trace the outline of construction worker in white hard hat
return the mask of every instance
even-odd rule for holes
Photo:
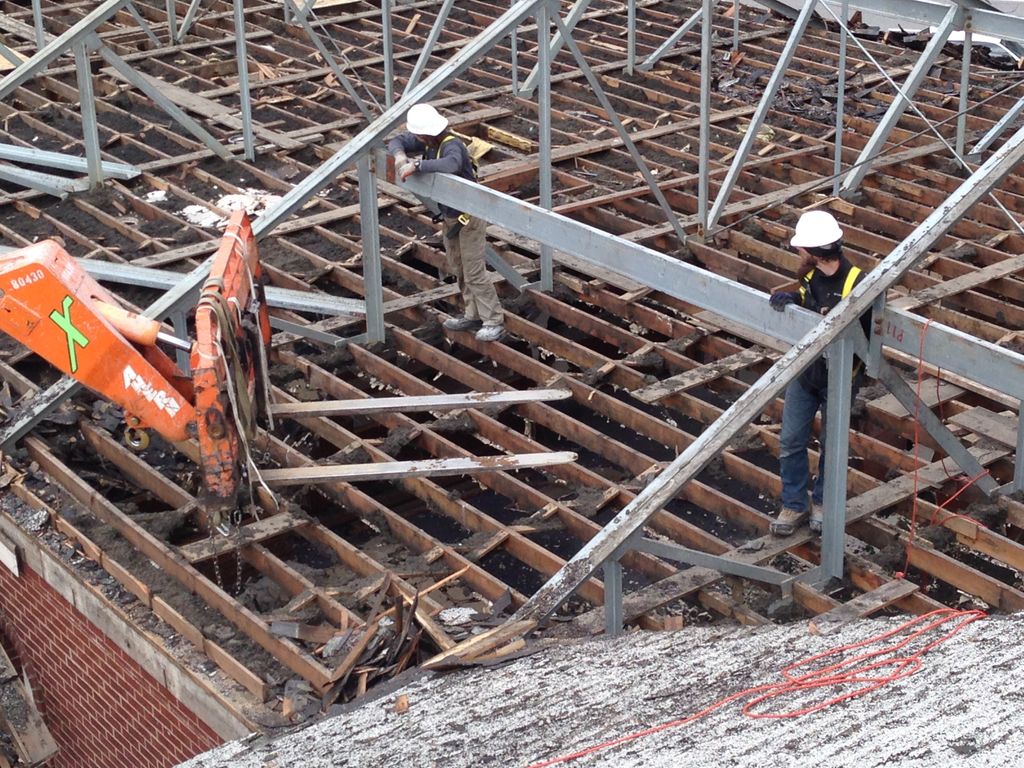
[[[487,342],[498,341],[504,334],[504,315],[498,296],[487,272],[484,259],[486,223],[478,217],[473,217],[444,205],[440,205],[447,271],[455,275],[464,301],[464,315],[445,320],[443,326],[450,331],[475,331],[476,340]],[[394,156],[397,175],[403,180],[417,173],[451,173],[472,181],[476,180],[475,170],[466,145],[448,129],[448,120],[431,105],[423,103],[411,106],[407,114],[407,131],[396,136],[388,142],[388,151]],[[422,155],[419,159],[410,160],[409,155]]]
[[[783,417],[780,435],[780,476],[782,489],[780,514],[770,527],[771,533],[781,536],[790,535],[809,518],[811,531],[820,532],[823,518],[824,424],[828,392],[828,374],[825,358],[820,356],[797,378],[788,385],[785,393]],[[770,306],[781,313],[788,304],[796,304],[824,315],[833,309],[863,277],[863,272],[844,257],[842,245],[843,231],[833,216],[825,211],[816,210],[801,214],[790,243],[804,259],[798,291],[776,292],[770,296]],[[817,475],[811,488],[808,448],[815,416],[820,408],[822,415],[822,439]],[[861,367],[858,360],[855,365],[854,392],[860,383]],[[867,333],[870,317],[866,316],[862,321]]]

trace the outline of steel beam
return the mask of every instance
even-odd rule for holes
[[[634,73],[636,50],[636,0],[627,0],[627,48],[626,71],[631,77]]]
[[[384,73],[385,107],[390,108],[394,102],[394,64],[392,28],[391,0],[381,0],[383,39],[383,61]]]
[[[169,34],[169,42],[172,42],[177,39],[177,29],[176,0],[165,0]]]
[[[701,8],[696,11],[660,46],[645,59],[637,68],[641,71],[649,71],[663,58],[670,53],[672,48],[681,40],[683,36],[693,28],[701,19],[703,14],[706,13],[706,7]]]
[[[533,14],[538,4],[549,0],[520,0],[456,53],[449,61],[430,74],[417,86],[406,90],[401,99],[357,134],[332,156],[283,197],[279,203],[259,217],[254,224],[254,232],[258,238],[264,237],[332,180],[339,173],[369,151],[403,120],[408,109],[414,104],[427,100],[468,69],[471,65],[516,28],[525,19]]]
[[[310,40],[323,58],[325,63],[330,69],[359,110],[368,121],[372,121],[374,117],[356,90],[351,81],[345,74],[310,23],[306,18],[305,13],[301,14],[296,13],[294,20],[302,26]],[[286,5],[293,7],[293,0],[285,0]]]
[[[443,27],[454,4],[454,0],[445,0],[437,16],[406,85],[406,89],[414,87],[419,81],[425,69],[430,56],[434,49]],[[384,58],[388,56],[387,51]]]
[[[965,139],[970,79],[970,68],[973,39],[971,23],[971,16],[968,11],[965,15],[963,28],[964,36],[961,60],[961,72],[955,146],[956,155],[962,157],[965,150]]]
[[[86,172],[88,167],[86,159],[57,152],[42,150],[31,147],[23,147],[0,143],[0,159],[15,162],[77,172]],[[139,176],[142,172],[137,167],[115,162],[102,162],[102,168],[103,174],[112,178],[129,179]]]
[[[233,0],[237,67],[239,78],[240,105],[243,129],[244,156],[246,160],[251,161],[255,159],[255,153],[253,137],[253,126],[247,48],[245,36],[245,23],[244,0]]]
[[[629,547],[661,558],[694,566],[716,570],[724,574],[733,575],[770,584],[779,585],[792,580],[793,576],[778,570],[704,552],[669,542],[658,541],[635,535],[629,542]]]
[[[648,167],[629,134],[603,90],[599,81],[577,45],[563,25],[561,19],[555,14],[554,21],[588,82],[594,94],[618,133],[623,145],[631,157],[676,235],[681,245],[685,245],[687,236],[660,186]]]
[[[73,179],[29,170],[15,166],[0,163],[0,179],[15,184],[40,191],[62,199],[72,192],[84,191],[89,188],[89,181],[85,179]]]
[[[106,61],[125,79],[144,93],[157,105],[221,159],[228,161],[233,159],[231,152],[161,91],[156,83],[136,71],[125,61],[97,39],[96,44],[100,56]]]
[[[126,8],[130,14],[149,39],[157,48],[162,47],[162,43],[153,31],[145,19],[137,10],[133,2],[128,2]]]
[[[854,0],[849,4],[855,9],[892,19],[894,24],[900,24],[905,27],[915,24],[923,27],[936,26],[944,19],[951,5],[940,2],[931,2],[927,0]],[[840,6],[839,0],[821,0],[822,4],[828,6]]]
[[[92,190],[102,185],[104,179],[102,171],[97,120],[96,116],[95,101],[89,52],[85,41],[74,44],[74,52],[84,144],[89,185]]]
[[[886,360],[882,360],[878,372],[877,377],[896,398],[903,407],[928,433],[938,444],[961,468],[968,477],[977,477],[976,485],[987,495],[991,496],[998,488],[998,484],[984,469],[977,459],[926,405],[922,403],[917,394],[899,375]]]
[[[266,296],[269,307],[333,316],[348,315],[362,315],[365,311],[364,301],[333,296],[328,294],[287,289],[267,285]],[[81,266],[96,280],[164,290],[172,289],[188,278],[186,274],[125,264],[87,259],[77,259]]]
[[[999,120],[970,150],[970,155],[978,155],[987,150],[1002,133],[1007,129],[1009,125],[1016,121],[1024,111],[1024,99],[1018,99],[1016,102]]]
[[[706,236],[708,232],[710,167],[710,144],[711,78],[702,76],[700,86],[700,108],[698,174],[698,217],[701,236]],[[711,22],[713,9],[712,0],[703,0],[699,13],[702,21],[701,38],[701,72],[711,72],[712,29]],[[698,17],[696,12],[691,20]]]
[[[194,22],[199,8],[203,0],[192,0],[181,23],[179,26],[175,42],[180,43]],[[287,2],[286,7],[287,10]]]
[[[557,12],[557,7],[553,8],[550,3],[542,3],[537,10],[538,61],[535,70],[539,75],[539,85],[537,89],[538,111],[538,167],[539,205],[546,210],[550,210],[552,206],[552,199],[551,83],[550,22],[552,14]],[[553,248],[548,244],[541,244],[541,265],[540,290],[548,292],[553,291]]]
[[[856,190],[871,169],[873,159],[881,153],[891,132],[896,126],[952,32],[961,12],[959,6],[951,6],[909,74],[870,138],[861,151],[851,170],[847,174],[842,184],[841,193],[850,194]]]
[[[33,21],[37,48],[42,50],[46,41],[46,34],[43,22],[43,14],[41,6],[41,0],[32,0]]]
[[[953,328],[936,323],[903,310],[887,307],[878,332],[882,333],[881,343],[905,353],[916,359],[920,356],[926,362],[1019,399],[1024,399],[1024,356]]]
[[[370,166],[370,155],[363,155],[358,162],[358,186],[360,205],[360,225],[362,237],[363,288],[365,303],[366,333],[371,342],[382,342],[385,336],[383,306],[383,294],[376,180]]]
[[[769,309],[766,294],[716,274],[665,255],[654,250],[467,180],[444,174],[413,175],[404,185],[416,194],[500,224],[504,228],[538,242],[550,244],[558,250],[687,302],[710,310],[755,331],[766,333],[793,344],[816,326],[820,316],[805,310],[791,308],[782,314]],[[924,361],[1024,400],[1024,356],[939,323],[929,322],[923,349]],[[926,320],[902,310],[887,307],[879,323],[880,342],[917,358]]]
[[[846,23],[849,16],[849,5],[847,0],[843,0],[841,7],[840,41],[837,74],[836,131],[833,146],[833,196],[838,196],[841,184],[843,139],[845,131],[844,121],[847,53],[849,32]]]
[[[520,292],[529,283],[520,273],[489,245],[486,245],[484,256],[486,264],[496,271],[500,275],[501,275],[510,286]],[[550,291],[551,287],[545,288],[541,285],[541,289]],[[542,246],[542,248],[550,248],[547,246]]]
[[[130,0],[106,0],[63,33],[52,40],[33,56],[0,80],[0,101],[6,100],[14,90],[47,68],[56,58],[73,49],[76,44],[84,41],[93,34],[95,29],[122,8]]]
[[[779,395],[782,389],[868,310],[877,298],[893,285],[981,198],[1024,159],[1024,129],[1021,129],[887,256],[825,317],[815,329],[785,354],[713,424],[706,429],[652,482],[516,612],[515,619],[537,620],[552,613],[653,515],[661,509]]]
[[[357,337],[343,337],[318,329],[314,325],[294,323],[278,317],[270,316],[270,324],[272,329],[284,332],[299,337],[315,341],[333,347],[341,347],[350,343],[361,343],[366,340],[366,335],[362,334]]]
[[[0,56],[1,56],[14,67],[20,66],[23,63],[24,59],[18,55],[10,48],[2,42],[0,42]]]
[[[852,401],[853,349],[849,331],[840,337],[828,350],[828,395],[825,411],[825,455],[823,504],[824,510],[820,557],[822,573],[829,578],[842,578],[844,569],[845,527],[849,442],[849,426]],[[859,330],[855,324],[851,330]]]
[[[509,34],[510,56],[510,64],[511,92],[514,97],[520,96],[519,68],[518,53],[518,39],[519,31],[517,27]],[[514,4],[515,0],[511,0],[511,4]]]
[[[591,0],[577,0],[566,15],[564,26],[571,32],[582,18],[590,4]],[[557,31],[547,44],[547,54],[548,61],[553,61],[565,42],[563,31]],[[526,97],[530,97],[537,86],[537,82],[540,77],[539,61],[521,86],[521,91]]]
[[[405,182],[406,188],[418,195],[440,202],[489,221],[500,222],[502,227],[645,285],[652,286],[685,302],[708,308],[743,325],[791,341],[799,339],[817,323],[818,315],[802,310],[781,314],[769,308],[766,294],[714,273],[681,261],[639,244],[611,235],[596,228],[473,182],[447,174],[415,174]]]
[[[817,0],[806,0],[802,8],[763,94],[760,102],[726,175],[721,185],[707,221],[705,235],[715,227],[724,209],[756,139],[758,131],[773,104],[778,90],[786,76],[787,70],[799,43],[814,13],[814,7]]]
[[[610,637],[621,635],[623,628],[623,571],[619,558],[609,558],[603,565],[603,576],[605,619],[605,633]]]

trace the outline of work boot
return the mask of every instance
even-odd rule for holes
[[[817,503],[813,503],[811,509],[809,522],[808,526],[810,531],[817,534],[822,532],[824,511],[822,505]]]
[[[491,342],[500,340],[505,334],[504,326],[499,324],[497,325],[486,324],[481,327],[475,335],[476,340],[483,342]]]
[[[779,513],[777,519],[770,524],[770,534],[778,536],[788,536],[794,533],[796,529],[802,525],[808,517],[809,513],[806,511],[799,511],[785,507],[783,507]]]
[[[444,320],[442,324],[445,329],[453,331],[464,331],[475,330],[481,327],[481,321],[477,318],[473,318],[463,316],[459,317],[452,317]]]

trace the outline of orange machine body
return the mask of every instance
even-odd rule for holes
[[[211,511],[235,509],[243,464],[240,457],[249,448],[239,441],[251,441],[255,414],[266,410],[260,407],[259,390],[264,351],[270,340],[269,318],[263,288],[263,276],[252,228],[243,211],[232,215],[201,293],[195,316],[196,337],[191,356],[192,380],[195,393],[196,431],[205,483],[205,507]]]
[[[16,251],[0,258],[0,329],[85,386],[122,406],[127,414],[137,417],[139,427],[150,427],[174,442],[188,438],[187,426],[194,418],[191,383],[169,357],[156,347],[137,348],[120,334],[98,308],[97,301],[115,305],[117,300],[87,274],[82,267],[55,242],[47,240]]]
[[[204,487],[204,504],[218,520],[224,511],[235,510],[243,463],[240,457],[251,437],[256,414],[265,412],[258,393],[270,331],[259,260],[252,229],[243,211],[232,216],[197,304],[190,378],[157,346],[132,343],[117,327],[129,321],[103,304],[117,306],[117,300],[86,273],[82,267],[54,241],[44,241],[0,257],[0,329],[85,386],[124,408],[127,425],[137,429],[152,428],[172,443],[196,438]],[[135,324],[123,331],[138,341]]]

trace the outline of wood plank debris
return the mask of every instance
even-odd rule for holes
[[[260,471],[264,482],[273,487],[314,483],[349,482],[396,479],[414,477],[458,475],[497,471],[512,471],[529,468],[550,466],[574,462],[577,456],[574,452],[551,452],[545,453],[426,460],[326,466],[297,467],[278,469],[267,469]]]
[[[751,348],[678,374],[633,392],[633,396],[646,403],[653,403],[671,396],[708,383],[722,377],[775,357],[763,349]]]
[[[14,666],[2,645],[0,645],[0,725],[11,737],[21,762],[31,766],[44,764],[59,752],[59,747],[50,732],[36,706],[27,678],[23,680],[16,674]]]
[[[981,406],[977,406],[968,410],[953,414],[949,419],[950,422],[1011,448],[1016,448],[1018,425],[1018,419],[1010,413],[995,413]]]
[[[284,512],[279,514],[267,516],[255,522],[244,525],[229,536],[214,536],[180,547],[179,551],[191,563],[197,563],[235,550],[240,546],[250,543],[258,543],[310,524],[310,519],[290,512]]]
[[[815,617],[809,624],[809,630],[812,634],[825,635],[834,632],[850,622],[870,615],[914,593],[919,589],[918,585],[903,579],[898,579],[887,583],[876,589],[862,594],[828,612]]]
[[[441,412],[454,409],[500,407],[518,404],[558,400],[571,397],[571,391],[564,389],[540,389],[502,392],[477,392],[464,394],[375,398],[364,399],[274,403],[269,407],[273,416],[345,416],[400,412],[433,411]]]

